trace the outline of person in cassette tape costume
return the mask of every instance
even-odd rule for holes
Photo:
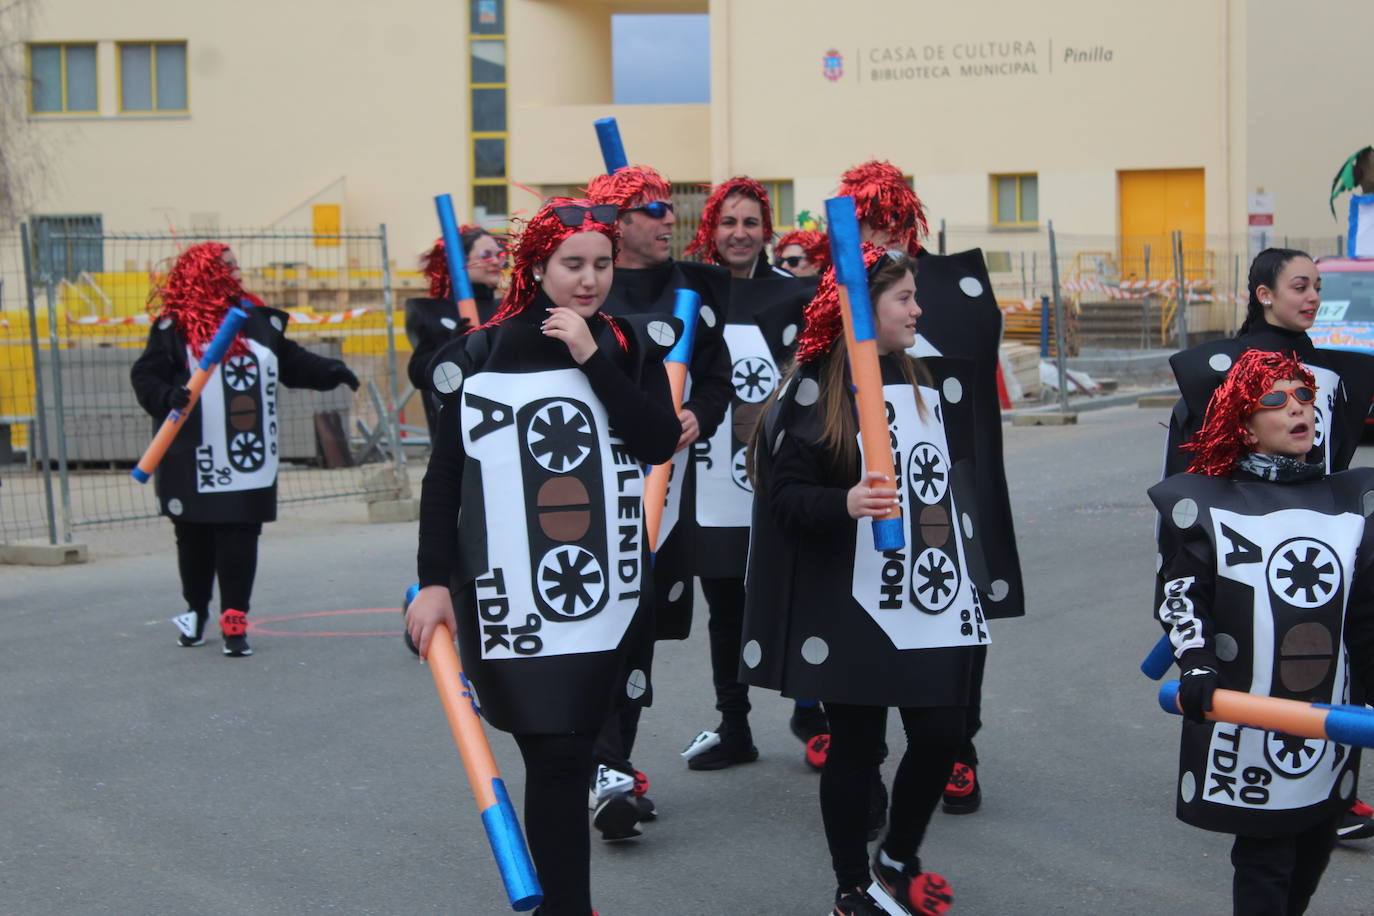
[[[1025,614],[1025,596],[1003,459],[1002,424],[997,383],[1002,320],[982,252],[977,249],[946,255],[931,252],[922,245],[928,229],[924,206],[898,168],[889,162],[872,160],[856,166],[842,174],[837,194],[853,196],[864,239],[887,248],[904,250],[917,259],[917,296],[923,311],[916,342],[908,352],[914,357],[947,356],[970,361],[973,374],[971,393],[977,482],[975,498],[983,527],[982,544],[990,577],[981,595],[988,619],[1017,617]],[[974,649],[974,666],[965,742],[952,769],[943,799],[943,810],[952,814],[971,814],[981,807],[982,783],[978,773],[979,759],[973,737],[981,730],[982,685],[988,650]]]
[[[515,247],[511,289],[493,321],[442,348],[431,362],[432,388],[442,399],[435,447],[422,489],[418,567],[421,590],[406,612],[407,629],[423,657],[438,621],[456,633],[463,664],[489,725],[514,734],[526,766],[525,819],[529,845],[545,895],[542,913],[587,915],[590,911],[587,787],[597,733],[619,701],[645,705],[651,700],[651,576],[642,518],[643,466],[669,460],[681,434],[661,359],[681,330],[671,317],[610,318],[603,310],[619,234],[615,207],[556,197],[526,224]]]
[[[1314,347],[1306,332],[1313,326],[1321,301],[1318,267],[1306,253],[1292,249],[1273,248],[1262,251],[1249,266],[1247,314],[1235,338],[1207,342],[1175,354],[1170,360],[1181,395],[1171,414],[1166,445],[1164,477],[1187,470],[1192,458],[1180,447],[1199,430],[1211,397],[1241,352],[1252,349],[1289,355],[1299,360],[1316,381],[1315,424],[1311,460],[1322,462],[1329,473],[1347,470],[1360,442],[1374,389],[1374,355]],[[1343,840],[1374,838],[1374,810],[1356,798],[1339,829]],[[1169,538],[1167,527],[1159,532],[1162,540]],[[1162,592],[1156,594],[1156,604],[1163,600]]]
[[[1182,448],[1193,457],[1188,472],[1169,477],[1148,491],[1161,517],[1163,599],[1157,610],[1181,670],[1179,697],[1184,716],[1177,795],[1177,817],[1194,826],[1237,835],[1232,846],[1234,913],[1252,916],[1304,913],[1325,869],[1343,817],[1356,796],[1360,752],[1347,746],[1203,719],[1216,687],[1315,703],[1365,703],[1374,689],[1374,524],[1374,469],[1360,468],[1325,476],[1322,461],[1308,462],[1316,430],[1314,403],[1323,395],[1312,373],[1290,355],[1253,350],[1241,354],[1210,400],[1202,428]]]
[[[729,272],[721,266],[671,258],[672,229],[675,219],[670,183],[650,166],[634,165],[592,179],[586,193],[593,202],[618,206],[621,241],[612,285],[603,308],[607,314],[619,316],[671,316],[677,290],[690,289],[699,293],[701,304],[682,408],[678,415],[681,425],[654,557],[654,632],[657,639],[686,639],[690,632],[694,599],[694,550],[697,540],[695,510],[696,472],[691,458],[693,444],[713,437],[733,396],[730,359],[722,333],[729,300]],[[597,770],[592,787],[600,803],[594,822],[606,840],[628,839],[639,835],[627,793],[641,821],[656,818],[656,807],[647,795],[648,778],[632,764],[641,706],[625,703],[607,721],[596,747]]]
[[[145,349],[131,368],[131,383],[140,405],[160,424],[171,410],[186,407],[190,396],[185,383],[231,307],[247,308],[248,317],[157,470],[155,486],[160,511],[172,521],[176,538],[179,573],[188,610],[176,618],[179,646],[203,646],[214,582],[218,579],[224,654],[237,658],[252,654],[245,634],[262,524],[276,519],[280,385],[326,391],[344,383],[356,391],[360,381],[342,361],[313,354],[285,336],[288,314],[271,308],[243,289],[237,260],[228,245],[205,241],[183,250],[149,301],[157,307]]]
[[[448,341],[471,330],[466,320],[460,316],[453,294],[444,241],[440,239],[421,257],[420,268],[429,285],[429,296],[409,298],[405,303],[405,331],[413,352],[408,363],[408,376],[413,387],[420,392],[428,426],[432,434],[436,426],[436,398],[430,390],[429,363],[437,350]],[[506,255],[499,241],[483,228],[465,224],[458,230],[480,323],[485,323],[493,317],[499,305],[498,291]]]
[[[758,759],[748,720],[748,688],[738,677],[752,490],[744,464],[748,441],[764,403],[780,382],[779,359],[790,353],[802,326],[803,309],[815,291],[816,280],[795,278],[769,266],[764,247],[772,235],[772,207],[764,186],[747,177],[735,177],[716,186],[707,198],[698,232],[686,251],[730,270],[730,306],[723,331],[731,362],[732,397],[725,417],[712,435],[693,444],[698,539],[695,550],[695,565],[707,604],[712,680],[721,721],[714,731],[701,732],[684,753],[691,770],[715,770]],[[815,700],[799,700],[790,721],[793,732],[804,744],[828,732],[823,713]],[[780,352],[771,348],[763,328],[777,326]],[[823,743],[807,756],[818,768],[823,762]]]
[[[865,890],[869,872],[866,842],[870,788],[886,751],[885,726],[888,707],[899,708],[908,743],[893,780],[888,831],[871,866],[879,885],[909,913],[938,914],[948,908],[952,895],[945,880],[924,870],[917,852],[965,737],[975,650],[990,640],[982,596],[988,587],[975,496],[972,366],[955,358],[912,359],[906,352],[916,341],[915,261],[902,252],[864,246],[897,480],[863,473],[834,273],[827,271],[808,309],[795,363],[756,431],[750,454],[755,493],[741,667],[743,682],[823,702],[832,734],[828,758],[821,775],[820,804],[837,885],[836,915],[883,913]],[[886,514],[901,492],[906,547],[880,553],[873,549],[871,518]]]

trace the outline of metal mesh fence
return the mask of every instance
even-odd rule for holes
[[[1055,239],[1060,290],[1066,313],[1066,349],[1071,356],[1083,350],[1124,349],[1175,349],[1184,343],[1233,334],[1244,318],[1251,243],[1247,235],[1166,234],[1157,236],[1092,235],[1058,232]],[[1049,227],[996,231],[986,227],[942,226],[928,243],[949,252],[982,248],[997,297],[1004,311],[1007,340],[1040,346],[1042,331],[1042,300],[1053,298]],[[1322,237],[1274,237],[1265,244],[1306,250],[1315,258],[1337,255],[1343,250],[1343,238],[1335,234]]]
[[[67,234],[38,227],[30,245],[29,276],[33,309],[25,296],[22,239],[0,237],[0,525],[0,543],[39,537],[66,539],[86,527],[144,523],[158,513],[152,487],[136,484],[127,474],[151,438],[153,423],[134,399],[128,370],[145,346],[149,331],[148,293],[181,249],[205,237],[164,233]],[[304,232],[215,232],[214,239],[230,245],[239,259],[245,288],[290,315],[289,337],[313,352],[344,360],[363,382],[357,394],[344,387],[327,392],[284,388],[279,394],[279,498],[282,503],[395,493],[397,475],[370,474],[368,465],[404,468],[404,413],[393,410],[405,372],[396,370],[409,355],[404,334],[397,334],[396,305],[425,287],[415,271],[393,272],[387,260],[385,226],[376,231],[324,236]],[[418,400],[410,399],[411,414],[422,414]]]

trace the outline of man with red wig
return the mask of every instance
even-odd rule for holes
[[[157,469],[155,485],[160,512],[173,522],[183,594],[188,610],[174,620],[180,631],[179,646],[203,646],[213,584],[218,578],[224,654],[235,658],[252,654],[245,635],[262,524],[276,519],[279,420],[277,407],[278,385],[327,391],[344,383],[356,391],[360,382],[342,361],[312,354],[285,336],[288,314],[269,307],[243,289],[237,260],[227,245],[205,241],[185,249],[149,299],[156,311],[145,350],[131,368],[131,382],[140,404],[160,425],[170,410],[184,408],[190,399],[185,383],[230,308],[239,305],[250,315]]]
[[[694,512],[695,473],[691,459],[693,444],[714,434],[731,400],[730,362],[721,329],[727,314],[729,273],[720,266],[672,259],[671,242],[675,219],[670,183],[652,167],[633,165],[592,179],[586,193],[594,203],[616,205],[621,239],[612,286],[603,309],[613,316],[666,316],[672,313],[676,290],[689,287],[701,296],[701,307],[683,407],[678,416],[682,427],[654,563],[655,631],[660,639],[684,639],[689,635],[693,600],[693,547],[696,536]],[[608,723],[598,743],[599,786],[620,784],[623,777],[637,779],[640,804],[646,819],[654,817],[653,805],[642,792],[648,781],[634,769],[630,759],[638,726],[639,706],[627,703]],[[602,832],[608,840],[618,838],[612,833]]]
[[[1317,427],[1314,405],[1320,395],[1313,374],[1289,354],[1250,350],[1241,354],[1211,398],[1200,430],[1183,448],[1193,456],[1188,472],[1169,477],[1148,491],[1159,513],[1162,599],[1156,614],[1169,638],[1181,672],[1179,698],[1184,715],[1176,806],[1179,819],[1203,829],[1236,834],[1231,853],[1235,914],[1300,914],[1306,910],[1336,843],[1338,827],[1356,796],[1360,762],[1359,749],[1205,719],[1217,687],[1313,703],[1364,703],[1374,696],[1374,526],[1366,522],[1374,495],[1374,469],[1360,468],[1326,476],[1323,461],[1311,461]]]
[[[744,468],[744,453],[758,415],[780,380],[779,365],[802,327],[802,311],[815,289],[815,281],[800,280],[770,268],[764,248],[772,234],[772,207],[764,186],[749,177],[734,177],[716,186],[707,198],[698,232],[687,251],[731,270],[730,310],[723,330],[731,359],[732,398],[726,418],[712,436],[703,438],[695,448],[696,513],[700,534],[695,552],[696,568],[708,607],[708,625],[713,683],[720,722],[714,731],[701,732],[684,753],[692,770],[716,770],[758,759],[748,720],[748,688],[739,678],[741,636],[745,603],[744,576],[749,543],[752,488]],[[798,738],[806,743],[828,731],[823,711],[814,701],[798,700],[790,724]],[[791,325],[790,340],[782,330],[776,351],[770,345],[770,328]],[[807,756],[818,766],[822,758]]]
[[[774,248],[774,263],[776,267],[794,276],[802,277],[819,276],[829,265],[829,255],[828,238],[825,233],[814,230],[795,230],[784,234],[779,238]]]

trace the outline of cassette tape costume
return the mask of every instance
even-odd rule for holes
[[[899,707],[908,742],[894,781],[888,831],[873,867],[880,882],[909,912],[942,913],[950,895],[942,879],[922,871],[917,851],[964,739],[974,649],[990,640],[978,585],[987,586],[974,496],[972,380],[967,362],[939,357],[922,365],[902,352],[914,344],[916,316],[914,264],[905,254],[864,246],[897,480],[863,473],[834,273],[828,271],[807,311],[796,363],[757,431],[752,450],[755,493],[741,672],[744,682],[822,701],[831,727],[831,744],[820,787],[822,813],[837,882],[836,915],[881,913],[861,889],[868,884],[867,832],[870,789],[886,750],[884,738],[887,707]],[[879,553],[872,548],[871,518],[887,513],[901,488],[906,547]],[[945,901],[933,910],[915,901],[928,893]]]
[[[1015,617],[1025,614],[1025,596],[1003,459],[1002,424],[997,385],[1002,319],[981,249],[939,256],[920,244],[928,231],[924,206],[895,165],[871,160],[849,170],[842,176],[838,193],[853,197],[865,237],[910,252],[917,260],[917,297],[923,311],[916,344],[909,352],[916,357],[941,355],[966,360],[972,364],[972,399],[977,511],[983,522],[982,544],[990,577],[983,596],[986,616],[991,619]],[[972,813],[981,806],[981,786],[977,773],[979,762],[974,739],[981,727],[981,694],[987,650],[975,650],[971,698],[968,707],[967,741],[951,774],[943,802],[947,813]]]
[[[1186,470],[1192,458],[1180,447],[1200,429],[1210,400],[1240,354],[1251,349],[1282,354],[1296,358],[1313,377],[1317,392],[1313,448],[1308,460],[1322,462],[1329,473],[1347,470],[1360,442],[1374,388],[1374,355],[1314,347],[1306,332],[1313,324],[1321,301],[1318,268],[1303,251],[1273,248],[1262,251],[1250,265],[1248,281],[1249,297],[1246,317],[1236,338],[1211,341],[1177,353],[1169,360],[1182,395],[1171,413],[1164,464],[1166,477]],[[1361,839],[1374,836],[1374,822],[1365,803],[1356,801],[1341,827],[1342,838]],[[1166,525],[1158,533],[1163,544],[1172,535]],[[1156,592],[1156,604],[1163,600],[1163,592]]]
[[[682,430],[672,462],[654,560],[654,632],[657,639],[686,639],[690,632],[693,607],[694,548],[696,544],[695,471],[691,457],[693,444],[714,435],[733,396],[729,355],[721,330],[727,319],[729,272],[717,265],[675,260],[671,256],[671,233],[675,219],[669,182],[649,166],[633,165],[592,179],[586,193],[596,203],[618,206],[621,243],[612,286],[604,307],[607,314],[622,316],[664,317],[671,316],[678,289],[696,290],[701,302],[680,417]],[[641,820],[653,819],[657,811],[645,793],[649,780],[631,763],[640,709],[638,705],[623,706],[608,721],[596,747],[598,770],[593,789],[603,802],[632,789]],[[611,803],[593,820],[606,839],[622,839],[637,835],[628,805]]]
[[[687,250],[731,270],[730,307],[723,331],[731,362],[732,397],[724,419],[711,436],[699,439],[692,447],[695,472],[695,512],[699,535],[695,549],[695,565],[707,604],[712,677],[721,722],[714,732],[702,732],[684,753],[692,770],[714,770],[758,759],[748,721],[748,688],[737,679],[745,598],[744,580],[753,492],[746,468],[746,448],[763,406],[780,381],[779,365],[760,325],[782,325],[781,337],[793,346],[801,329],[804,308],[815,292],[816,280],[791,277],[769,267],[763,247],[772,234],[772,206],[762,184],[739,176],[717,185],[707,199],[699,229]],[[823,714],[813,700],[795,709],[791,725],[804,742],[827,732]]]
[[[262,524],[276,519],[280,385],[325,391],[344,384],[357,391],[359,380],[342,361],[312,354],[285,336],[288,314],[270,308],[242,288],[236,259],[226,244],[205,242],[184,249],[150,300],[157,309],[144,352],[131,367],[131,383],[140,405],[160,424],[170,410],[185,407],[190,396],[183,385],[231,306],[247,307],[248,317],[157,470],[155,486],[160,512],[172,521],[176,536],[179,570],[188,611],[176,619],[182,646],[202,646],[213,585],[218,578],[225,654],[237,657],[251,654],[245,634]]]
[[[1169,637],[1181,671],[1180,703],[1184,712],[1177,797],[1177,817],[1196,827],[1235,834],[1233,898],[1236,914],[1294,914],[1304,912],[1326,866],[1343,817],[1356,797],[1359,749],[1203,719],[1216,687],[1315,703],[1365,703],[1374,685],[1374,529],[1366,522],[1374,508],[1374,470],[1362,468],[1326,476],[1322,463],[1305,461],[1316,430],[1314,403],[1322,395],[1313,375],[1291,356],[1251,349],[1240,356],[1212,398],[1201,431],[1183,447],[1193,456],[1189,472],[1169,477],[1149,490],[1165,533],[1160,575],[1164,597],[1156,612]]]
[[[553,199],[528,222],[515,247],[511,290],[492,322],[443,347],[431,362],[432,388],[442,397],[434,452],[423,484],[418,561],[420,592],[407,610],[407,629],[423,655],[436,622],[455,626],[462,662],[490,726],[514,733],[527,768],[525,814],[529,843],[550,914],[590,912],[586,790],[595,736],[617,702],[647,703],[651,696],[650,568],[642,521],[643,465],[668,461],[680,434],[661,360],[681,329],[671,318],[611,318],[599,310],[611,282],[617,230],[615,209],[580,200]]]
[[[430,390],[429,364],[436,351],[445,343],[471,329],[460,315],[453,295],[444,242],[440,238],[421,258],[421,270],[429,284],[428,297],[407,299],[405,305],[405,331],[412,348],[412,354],[408,364],[408,376],[416,391],[420,392],[428,426],[432,434],[435,429],[436,398]],[[505,256],[500,244],[490,233],[480,227],[464,224],[459,232],[470,277],[479,318],[484,323],[490,321],[499,306],[497,291]]]

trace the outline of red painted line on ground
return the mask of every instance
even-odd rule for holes
[[[358,609],[323,611],[271,617],[256,620],[249,617],[248,630],[255,633],[265,635],[304,636],[376,636],[399,637],[404,631],[296,631],[267,629],[263,625],[286,621],[340,615],[367,614],[398,614],[400,608],[382,608],[380,609]]]

